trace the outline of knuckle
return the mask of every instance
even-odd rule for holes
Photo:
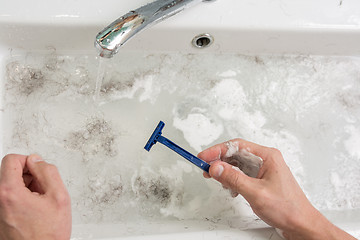
[[[256,193],[254,201],[254,205],[259,206],[264,206],[266,204],[268,197],[268,191],[265,187],[261,187],[257,189],[256,188]]]
[[[227,185],[229,185],[231,189],[237,190],[242,188],[243,184],[238,173],[231,173],[227,179]]]
[[[2,161],[5,162],[3,161],[8,161],[12,159],[17,155],[15,154],[7,154],[7,155],[3,157]]]
[[[64,192],[59,192],[55,197],[55,202],[57,207],[60,208],[65,208],[69,206],[70,206],[71,202],[69,195],[66,191]]]
[[[276,148],[270,148],[271,153],[275,158],[280,157],[282,157],[282,155],[281,151]]]
[[[47,164],[44,168],[44,170],[50,174],[57,174],[58,172],[58,170],[56,166],[52,164]]]
[[[3,184],[1,185],[0,186],[0,206],[7,206],[14,202],[15,200],[15,195],[11,188]]]
[[[238,143],[236,144],[243,142],[243,139],[239,138],[235,138],[235,139],[229,141],[229,142]]]
[[[7,190],[6,186],[1,185],[0,188],[0,202],[2,202],[7,198],[8,194],[8,188]]]
[[[230,179],[230,184],[233,186],[237,186],[241,184],[241,182],[239,178],[239,175],[234,173],[234,174],[229,175],[231,176]]]
[[[267,156],[266,161],[273,163],[276,163],[282,160],[280,159],[284,159],[283,158],[281,151],[276,148],[267,148]]]

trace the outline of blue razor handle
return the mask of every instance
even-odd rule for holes
[[[209,171],[210,165],[187,151],[162,135],[162,129],[164,128],[165,124],[164,122],[160,121],[144,148],[149,152],[152,147],[152,146],[158,142],[159,142],[171,149],[192,163],[200,168],[204,171],[208,173]]]

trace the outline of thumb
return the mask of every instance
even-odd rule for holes
[[[27,162],[26,162],[28,169],[34,180],[33,179],[32,185],[35,185],[35,190],[41,194],[56,194],[63,193],[66,189],[62,181],[59,173],[57,169],[54,165],[44,162],[41,157],[37,155],[31,155],[27,157]]]
[[[229,164],[225,162],[219,161],[215,161],[211,166],[209,170],[210,176],[221,183],[226,187],[240,194],[246,198],[250,197],[254,194],[257,184],[258,179],[252,178],[244,174],[240,169]]]

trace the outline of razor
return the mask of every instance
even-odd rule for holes
[[[164,121],[160,121],[153,133],[146,144],[144,148],[149,152],[152,147],[152,146],[159,142],[177,153],[207,173],[209,172],[210,165],[204,161],[200,159],[184,149],[162,135],[162,131],[165,125]]]

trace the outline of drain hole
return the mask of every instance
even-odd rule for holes
[[[197,48],[204,48],[210,46],[213,42],[213,37],[209,34],[202,34],[195,37],[192,42],[193,46]]]
[[[210,39],[206,37],[203,37],[201,38],[196,41],[196,45],[199,47],[204,47],[210,44],[211,40]]]

